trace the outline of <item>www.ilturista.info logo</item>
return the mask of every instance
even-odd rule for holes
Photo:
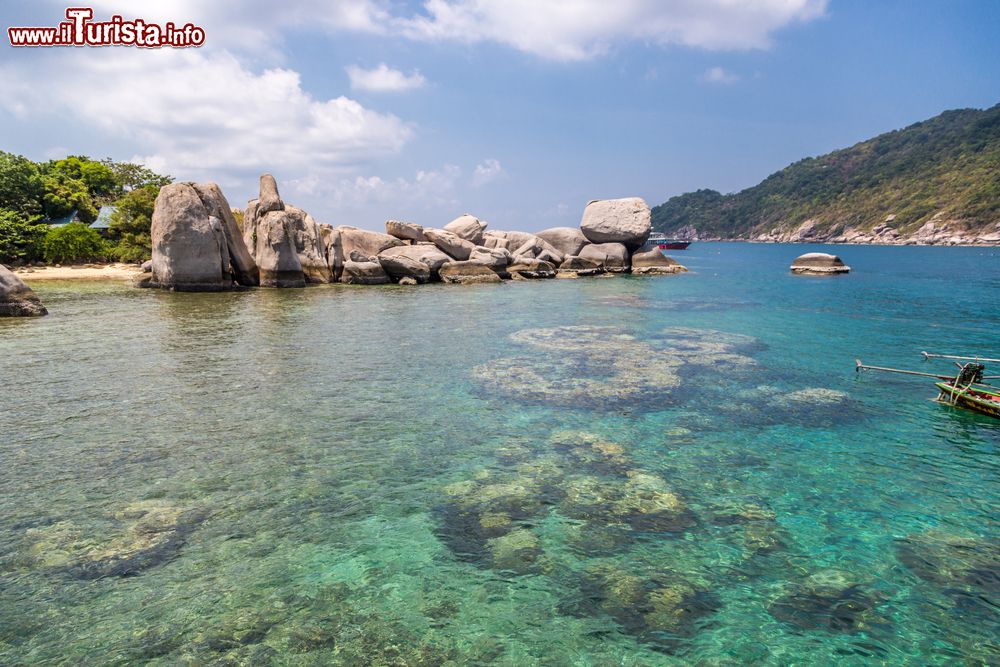
[[[89,8],[69,8],[64,12],[67,20],[54,27],[8,27],[7,32],[12,47],[91,46],[133,46],[147,48],[171,47],[175,48],[198,47],[205,43],[205,29],[190,23],[180,26],[170,21],[162,25],[148,22],[142,19],[125,20],[122,16],[114,15],[107,21],[92,22],[93,10]]]

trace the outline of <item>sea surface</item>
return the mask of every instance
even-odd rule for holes
[[[486,286],[338,287],[178,295],[107,283],[38,283],[34,287],[52,313],[48,318],[0,321],[0,665],[602,665],[1000,664],[1000,421],[934,402],[932,379],[854,372],[855,361],[952,374],[950,361],[924,362],[921,351],[1000,356],[1000,249],[836,246],[853,271],[838,277],[791,276],[792,258],[822,246],[698,243],[672,254],[692,270],[687,275],[522,282]]]

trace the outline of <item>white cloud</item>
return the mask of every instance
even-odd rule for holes
[[[266,0],[146,0],[140,4],[132,0],[94,0],[87,5],[95,9],[95,20],[119,14],[126,18],[140,17],[146,20],[160,23],[171,21],[183,23],[190,22],[206,29],[206,46],[215,49],[220,47],[245,51],[268,51],[270,55],[276,55],[275,45],[283,41],[282,29],[290,27],[304,27],[334,31],[345,30],[379,34],[384,32],[392,16],[377,0],[299,0],[283,3]],[[62,17],[62,10],[67,5],[61,0],[50,0],[59,10],[58,18]]]
[[[33,61],[0,65],[0,81],[5,82],[0,104],[18,116],[69,118],[118,139],[127,139],[138,155],[133,157],[179,178],[213,178],[271,170],[289,175],[310,172],[341,173],[400,151],[413,134],[412,127],[394,115],[375,112],[344,96],[318,100],[302,88],[298,72],[280,68],[252,71],[227,52],[194,50],[75,49],[49,53]]]
[[[462,176],[461,168],[452,164],[446,164],[437,169],[419,170],[410,178],[386,178],[376,175],[348,177],[329,179],[313,175],[300,179],[287,181],[282,187],[282,195],[322,201],[324,208],[332,213],[334,219],[316,219],[333,224],[350,224],[377,230],[385,220],[391,218],[412,220],[414,215],[455,211],[461,207],[458,186]],[[438,221],[433,224],[444,224]]]
[[[507,174],[498,160],[494,159],[486,159],[484,162],[476,166],[474,170],[472,181],[473,186],[480,187],[503,177]]]
[[[740,80],[739,75],[728,71],[721,67],[716,66],[705,71],[702,76],[702,80],[709,83],[726,84],[734,83]]]
[[[390,68],[383,63],[372,69],[365,69],[355,65],[344,67],[350,79],[351,89],[375,92],[395,92],[411,90],[423,87],[427,81],[417,70],[408,76],[401,71]]]
[[[771,33],[790,24],[814,19],[824,15],[827,0],[675,0],[671,2],[660,0],[571,0],[541,3],[535,0],[426,0],[422,13],[407,19],[393,18],[395,28],[410,38],[426,40],[449,40],[470,43],[492,41],[547,58],[567,61],[584,59],[607,52],[615,43],[634,40],[665,44],[669,43],[708,49],[739,49],[764,48],[769,45]]]
[[[767,48],[773,32],[795,23],[813,20],[824,15],[828,0],[576,0],[424,0],[417,9],[389,0],[303,0],[293,3],[275,3],[271,0],[151,0],[139,6],[132,0],[94,0],[95,12],[100,15],[114,12],[156,20],[192,21],[205,27],[208,45],[248,51],[272,48],[282,40],[281,29],[292,27],[402,36],[421,41],[453,41],[468,44],[494,42],[549,59],[572,61],[602,55],[621,42],[637,41],[717,50]],[[65,7],[53,2],[52,7]]]

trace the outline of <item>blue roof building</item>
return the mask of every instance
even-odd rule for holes
[[[111,216],[117,209],[117,206],[105,205],[100,208],[99,213],[95,221],[90,226],[90,228],[101,232],[106,231],[110,228]]]
[[[51,227],[61,227],[74,222],[78,222],[78,211],[74,209],[68,215],[53,219],[46,219],[45,222]]]

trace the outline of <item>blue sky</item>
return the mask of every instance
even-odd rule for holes
[[[235,207],[254,195],[258,173],[274,172],[285,199],[310,211],[319,221],[377,229],[390,217],[437,227],[469,211],[500,229],[536,229],[576,224],[588,199],[639,195],[655,206],[673,195],[705,186],[727,192],[750,186],[786,165],[958,107],[988,107],[1000,102],[1000,1],[723,0],[565,0],[559,3],[524,0],[302,0],[292,3],[252,0],[134,2],[98,0],[95,15],[196,22],[208,31],[201,49],[70,48],[0,50],[0,148],[41,160],[73,153],[141,160],[181,180],[217,180]],[[6,0],[3,6],[2,25],[56,25],[66,4]]]

